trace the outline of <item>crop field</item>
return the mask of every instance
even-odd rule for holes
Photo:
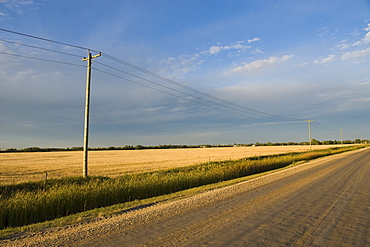
[[[145,172],[133,172],[133,174],[124,174],[119,177],[113,178],[98,176],[92,176],[88,178],[66,176],[60,179],[47,179],[43,181],[4,185],[0,185],[0,229],[25,225],[35,223],[97,208],[168,194],[196,187],[220,182],[268,171],[285,167],[296,162],[308,160],[357,149],[365,146],[357,146],[306,151],[291,150],[290,154],[286,149],[284,154],[267,155],[272,152],[250,155],[255,157],[247,158],[245,152],[242,158],[230,160],[224,158],[219,161],[210,161],[195,165],[188,165],[181,168],[178,164],[175,168],[158,170],[158,166],[149,167],[157,171]],[[32,153],[40,160],[44,160],[48,153]],[[168,150],[174,155],[185,150]],[[165,150],[152,150],[156,153],[161,153]],[[195,153],[202,152],[202,149],[194,149]],[[104,151],[100,156],[104,156],[110,152]],[[235,148],[228,151],[239,150],[243,149]],[[209,150],[225,150],[215,148]],[[121,155],[127,151],[120,151]],[[144,152],[136,152],[142,155]],[[191,155],[188,159],[192,159]]]
[[[94,151],[89,151],[89,175],[94,176],[118,177],[126,174],[146,172],[166,169],[216,161],[233,160],[248,157],[295,152],[309,151],[309,146],[255,146],[253,147],[239,147],[205,148],[173,149],[122,150]],[[0,153],[0,184],[9,184],[28,181],[44,180],[47,172],[48,179],[82,175],[82,160],[83,154],[79,151],[68,151],[66,152],[3,153]],[[313,150],[337,147],[334,145],[312,145]]]

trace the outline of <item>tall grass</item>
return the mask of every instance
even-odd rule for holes
[[[311,159],[355,149],[360,147],[352,147],[329,149],[298,153],[260,157],[231,161],[215,162],[168,170],[137,174],[126,175],[119,178],[95,177],[86,178],[78,177],[26,183],[0,186],[0,229],[30,224],[44,221],[100,207],[167,194],[186,189],[236,178],[284,167],[298,161]]]

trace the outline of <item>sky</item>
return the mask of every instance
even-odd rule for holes
[[[101,56],[94,59],[92,64],[89,147],[101,147],[135,145],[194,144],[223,144],[269,142],[298,142],[309,141],[307,120],[311,120],[311,137],[318,140],[352,140],[356,138],[370,138],[370,1],[366,0],[201,0],[137,0],[133,1],[71,0],[60,1],[44,0],[0,0],[0,149],[34,147],[77,147],[83,145],[86,69],[87,62],[82,60],[89,51],[95,56],[101,51]]]

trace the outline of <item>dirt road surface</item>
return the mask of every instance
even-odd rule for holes
[[[16,239],[0,241],[0,245],[11,246],[370,246],[370,149],[357,151],[324,158],[221,189],[209,191],[190,198],[150,206],[134,211],[124,212],[120,215],[90,223],[52,230]]]

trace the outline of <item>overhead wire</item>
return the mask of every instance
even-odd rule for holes
[[[10,30],[6,29],[0,28],[0,31],[2,31],[27,37],[40,40],[63,45],[80,49],[88,50],[96,52],[98,52],[98,51],[90,49],[90,48],[79,46],[62,42],[49,39],[44,38],[37,36],[27,34]]]
[[[207,102],[208,104],[192,100],[188,98],[153,87],[104,71],[97,68],[92,69],[142,86],[183,99],[197,103],[205,106],[246,117],[246,115],[234,112],[236,111],[249,114],[248,118],[254,118],[249,115],[254,115],[260,117],[269,117],[275,119],[294,121],[302,121],[306,119],[286,117],[267,113],[243,106],[235,103],[201,91],[185,85],[147,70],[120,59],[105,53],[101,53],[104,57],[133,69],[151,76],[158,79],[202,96],[202,97],[193,95],[171,87],[141,77],[106,64],[95,61],[97,63],[108,68],[133,77],[167,89],[179,93]],[[86,47],[80,46],[45,38],[14,31],[6,29],[0,28],[1,31],[35,39],[84,50],[96,52],[101,52]],[[76,64],[48,59],[9,53],[5,52],[0,52],[0,54],[43,61],[75,66],[86,67],[85,65]],[[0,39],[0,41],[51,52],[77,57],[81,57],[81,56],[74,54],[36,46],[3,39]],[[333,131],[338,131],[331,128],[329,128],[315,121],[313,125]],[[233,112],[228,111],[219,107],[222,107],[232,110]],[[209,103],[214,104],[214,105],[210,105]],[[215,105],[219,106],[215,108]],[[201,98],[206,97],[207,99]]]
[[[231,102],[210,94],[201,91],[190,87],[170,79],[159,75],[139,67],[127,62],[117,58],[103,52],[102,56],[104,56],[112,60],[139,71],[152,76],[156,78],[160,79],[169,83],[198,94],[223,103],[226,104],[252,112],[262,115],[279,119],[295,121],[302,121],[305,119],[292,118],[281,116],[276,115],[267,113],[250,108]]]
[[[250,108],[245,107],[234,103],[206,93],[200,91],[177,82],[154,73],[134,65],[117,58],[108,54],[103,54],[103,56],[129,67],[157,78],[182,88],[198,94],[226,104],[243,109],[249,112],[249,114],[260,116],[270,117],[278,119],[291,120],[297,121],[303,119],[296,119],[284,117],[263,112]],[[54,43],[91,51],[96,51],[86,47],[78,46],[66,43],[44,38],[14,31],[1,28],[0,27],[0,31],[2,31],[23,36],[41,40]],[[212,101],[213,104],[221,105],[224,107],[236,110],[236,109],[229,106],[223,105],[221,103],[217,103]],[[206,100],[196,96],[192,95],[189,96],[195,97],[201,99],[205,101],[211,102],[210,100]],[[33,47],[34,48],[40,49],[40,47]],[[157,83],[158,86],[162,84]],[[47,48],[42,50],[48,50]],[[170,90],[175,90],[174,88]],[[29,47],[32,47],[30,44]],[[43,61],[47,61],[46,59]],[[187,93],[181,92],[185,94]],[[122,70],[119,71],[123,72]],[[153,83],[153,81],[150,82]]]
[[[182,99],[187,101],[192,102],[208,107],[223,111],[227,113],[231,113],[240,116],[258,120],[260,118],[252,117],[253,116],[238,113],[236,112],[241,112],[254,115],[262,117],[254,113],[243,111],[226,106],[207,100],[201,98],[166,86],[148,80],[131,74],[133,76],[139,79],[141,79],[173,91],[187,95],[193,98],[202,100],[206,102],[220,106],[219,108],[213,105],[207,104],[202,103],[198,101],[192,100],[188,98],[165,91],[154,87],[148,86],[142,83],[125,78],[93,67],[94,70],[125,80],[139,85],[154,90]],[[13,54],[2,52],[0,54],[4,54],[7,55],[36,60],[56,63],[81,67],[86,67],[86,65],[82,65],[64,62],[41,58],[21,55],[17,54]],[[220,108],[221,107],[229,108],[233,112]]]
[[[178,95],[153,87],[143,84],[139,82],[128,79],[114,74],[94,67],[92,67],[92,69],[105,74],[124,80],[153,90],[166,94],[191,102],[199,104],[204,106],[209,107],[222,111],[229,113],[235,114],[244,117],[246,117],[254,119],[258,119],[259,118],[254,118],[250,116],[248,116],[235,112],[231,112],[221,108],[216,107],[213,105],[205,104],[198,101],[195,101],[190,99],[183,96]]]
[[[245,115],[234,112],[230,112],[212,105],[206,104],[201,103],[190,99],[185,97],[170,93],[166,91],[157,89],[158,88],[148,86],[144,84],[122,77],[113,74],[96,68],[92,68],[98,71],[130,82],[164,93],[180,98],[187,101],[194,102],[198,104],[220,110],[226,112],[235,114],[241,116],[248,117]],[[0,54],[30,59],[42,61],[62,64],[82,67],[86,67],[86,65],[82,65],[65,62],[48,59],[41,58],[32,56],[27,56],[23,55],[4,52],[0,52]],[[51,49],[44,48],[32,45],[25,44],[13,41],[8,40],[0,39],[0,41],[23,46],[42,50],[76,57],[81,57],[81,56],[74,54],[62,52]],[[141,79],[156,85],[161,86],[167,89],[175,91],[179,93],[184,93],[180,91],[146,79],[140,77],[135,75],[102,63],[94,61],[97,63],[107,67],[121,72],[134,77],[138,79]],[[190,94],[186,94],[186,95],[203,100],[202,98],[194,96]],[[250,118],[257,119],[250,116],[248,116]],[[215,103],[210,101],[209,101],[209,103]],[[230,108],[234,111],[235,109]]]
[[[16,54],[14,54],[3,52],[0,51],[0,55],[1,54],[12,56],[24,58],[36,60],[49,62],[62,64],[67,65],[82,67],[86,67],[86,65],[76,64],[65,62],[53,60],[40,58],[28,56]]]
[[[251,112],[231,107],[227,105],[216,102],[185,92],[179,90],[156,82],[151,80],[146,79],[141,77],[116,68],[102,63],[97,61],[94,61],[94,63],[101,65],[114,70],[125,74],[133,77],[150,83],[164,88],[169,90],[189,96],[195,99],[201,100],[205,102],[209,103],[232,110],[249,114],[261,117],[261,115],[259,115],[255,112]],[[181,96],[179,96],[174,94],[169,94],[176,97],[180,97]],[[186,99],[190,101],[198,103],[197,101]],[[207,106],[211,107],[210,106],[212,105],[205,104],[201,104]],[[129,80],[128,81],[136,83],[134,82],[136,81]],[[166,91],[161,90],[161,92],[165,92],[166,94]],[[138,84],[142,86],[144,85],[142,84]],[[121,77],[120,77],[122,79],[126,79]],[[149,87],[153,89],[155,88],[151,87]],[[184,97],[181,97],[182,98],[184,99]],[[221,108],[216,108],[219,109]],[[262,116],[265,117],[267,116]]]
[[[316,121],[313,121],[312,123],[314,126],[329,130],[335,132],[341,131],[340,129],[335,129],[327,127],[323,125]],[[355,135],[357,134],[348,131],[344,129],[342,129],[342,133],[343,132],[344,132],[351,135]]]
[[[220,110],[226,112],[230,112],[214,106],[208,104],[204,104],[190,99],[189,98],[178,96],[180,95],[173,94],[163,90],[159,90],[156,88],[148,86],[144,84],[133,81],[126,78],[120,77],[108,72],[94,68],[95,69],[103,73],[111,75],[130,82],[135,83],[142,86],[171,95],[175,97],[181,98],[188,101],[197,103],[201,105],[209,107]],[[36,60],[56,63],[75,66],[86,67],[85,65],[82,65],[70,63],[35,57],[16,54],[9,53],[5,52],[0,52],[0,54],[25,58]],[[81,56],[69,53],[62,52],[50,49],[40,47],[32,45],[30,45],[8,40],[0,39],[0,41],[32,48],[43,50],[45,51],[58,53],[60,54],[73,56],[77,57],[81,57]],[[114,69],[121,72],[139,79],[145,80],[151,83],[177,92],[182,93],[181,91],[168,87],[140,77],[135,75],[113,67],[99,62],[94,62],[100,64],[109,68]],[[246,115],[236,113],[235,111],[231,113],[241,116],[246,117]],[[203,99],[199,97],[195,97],[187,93],[186,95],[203,100]],[[209,103],[215,103],[210,101],[209,101]],[[252,117],[248,116],[249,118],[254,118]],[[236,109],[231,109],[234,110]]]
[[[63,52],[51,49],[49,49],[32,45],[25,44],[13,41],[2,39],[0,39],[1,42],[5,42],[17,45],[33,48],[50,52],[58,53],[60,54],[72,56],[76,57],[80,57],[82,56],[70,53]]]
[[[343,129],[343,132],[346,132],[348,134],[355,135],[355,133],[348,132],[348,131]]]
[[[333,129],[325,126],[321,124],[315,120],[315,122],[314,120],[311,124],[318,127],[326,129],[332,131],[338,131],[335,129]]]

